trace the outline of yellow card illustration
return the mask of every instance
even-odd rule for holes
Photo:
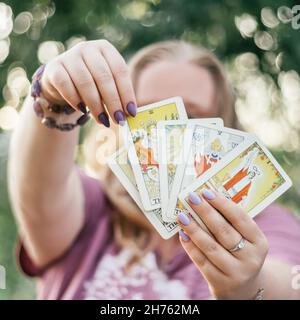
[[[276,190],[284,184],[285,180],[276,167],[270,160],[261,148],[255,143],[242,153],[235,159],[211,178],[207,182],[208,186],[224,194],[228,198],[240,205],[248,212],[258,205]]]
[[[136,186],[136,183],[132,169],[128,158],[128,154],[126,150],[124,148],[123,152],[118,152],[115,157],[115,161],[118,165],[131,184]]]
[[[220,192],[240,206],[252,217],[256,215],[277,198],[292,185],[290,178],[286,174],[271,154],[261,143],[257,138],[252,137],[237,148],[231,156],[221,161],[213,168],[198,179],[180,195],[180,199],[183,200],[184,206],[188,207],[187,199],[188,193],[192,191],[200,192],[205,188],[210,188],[218,192]]]
[[[174,180],[177,164],[180,163],[181,159],[181,151],[183,148],[183,137],[186,126],[187,125],[176,125],[174,126],[166,126],[166,137],[167,143],[166,141],[167,159],[167,173],[169,190],[167,191],[169,192],[168,196],[170,196],[170,190],[172,186]]]
[[[159,169],[158,156],[157,133],[157,122],[164,120],[185,120],[187,117],[182,99],[177,97],[178,98],[173,98],[139,108],[135,118],[128,116],[127,119],[127,128],[129,132],[129,157],[141,197],[145,210],[152,210],[160,207]]]
[[[160,121],[158,124],[157,129],[159,133],[159,148],[158,152],[160,169],[160,173],[159,177],[160,181],[160,194],[162,214],[164,220],[169,222],[169,220],[166,214],[171,192],[177,167],[184,162],[183,155],[184,146],[183,145],[183,140],[184,134],[187,124],[185,120],[183,121],[179,120],[175,121]]]

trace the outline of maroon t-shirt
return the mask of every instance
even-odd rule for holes
[[[80,174],[85,196],[85,222],[83,228],[67,252],[62,256],[42,270],[36,268],[24,247],[20,245],[18,252],[18,258],[21,269],[28,275],[38,278],[37,289],[38,299],[208,299],[210,296],[207,284],[201,274],[185,253],[181,246],[175,253],[173,257],[165,266],[159,263],[159,254],[155,251],[148,254],[136,265],[127,271],[125,267],[132,254],[127,249],[119,250],[112,236],[110,208],[99,181],[88,176],[80,169]],[[281,206],[271,205],[254,219],[268,238],[270,248],[268,256],[272,256],[294,265],[300,264],[300,225],[296,218]]]

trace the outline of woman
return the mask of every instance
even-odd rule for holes
[[[9,163],[9,180],[11,197],[20,232],[19,262],[25,273],[39,278],[38,297],[42,299],[170,299],[261,299],[274,299],[279,298],[300,299],[300,291],[293,289],[291,267],[300,263],[300,226],[291,214],[277,205],[271,205],[253,221],[237,206],[220,195],[207,191],[200,195],[194,193],[190,195],[190,204],[203,220],[213,236],[205,232],[191,220],[188,214],[179,215],[178,222],[182,229],[179,235],[167,241],[162,240],[154,230],[113,175],[103,164],[100,169],[94,155],[103,156],[102,148],[96,149],[98,141],[111,136],[110,125],[116,130],[116,124],[122,124],[127,113],[135,117],[137,105],[143,105],[174,96],[181,96],[184,101],[189,117],[210,117],[221,116],[227,126],[236,127],[236,121],[231,94],[222,66],[211,53],[183,42],[171,41],[154,44],[141,50],[132,59],[128,67],[116,49],[106,40],[82,42],[47,64],[40,79],[43,96],[49,104],[68,104],[78,111],[67,117],[79,117],[87,106],[98,125],[95,130],[99,138],[86,141],[87,151],[94,144],[93,153],[88,153],[89,169],[94,168],[103,181],[89,177],[74,164],[73,156],[78,140],[78,127],[68,133],[45,127],[33,112],[33,98],[28,97],[21,112],[20,123],[12,138]]]

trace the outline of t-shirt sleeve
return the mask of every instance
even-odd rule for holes
[[[97,224],[105,214],[106,210],[106,201],[105,196],[99,181],[87,175],[81,168],[77,167],[78,173],[80,177],[84,193],[84,208],[85,220],[82,229],[74,240],[71,246],[64,254],[53,261],[43,268],[37,268],[34,264],[22,242],[23,241],[19,238],[17,242],[16,252],[17,256],[17,261],[21,270],[28,276],[37,277],[42,276],[43,273],[51,267],[64,259],[66,259],[75,251],[80,251],[85,246],[89,239],[93,234]]]
[[[259,215],[255,219],[256,222],[267,237],[269,244],[269,257],[273,257],[287,263],[293,264],[300,264],[300,222],[298,218],[293,214],[286,209],[278,205],[272,205],[267,208]]]

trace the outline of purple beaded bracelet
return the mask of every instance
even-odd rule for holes
[[[61,105],[50,103],[43,97],[42,93],[41,78],[45,69],[45,65],[41,65],[36,71],[32,77],[31,95],[34,99],[33,108],[35,113],[38,117],[42,118],[41,123],[47,127],[57,129],[63,131],[69,131],[73,129],[77,126],[81,126],[85,124],[90,118],[89,111],[86,112],[77,119],[76,123],[62,123],[58,124],[56,120],[53,116],[45,116],[45,108],[50,112],[57,115],[62,114],[69,115],[77,111],[69,105]],[[86,110],[85,106],[81,103],[81,109]]]

